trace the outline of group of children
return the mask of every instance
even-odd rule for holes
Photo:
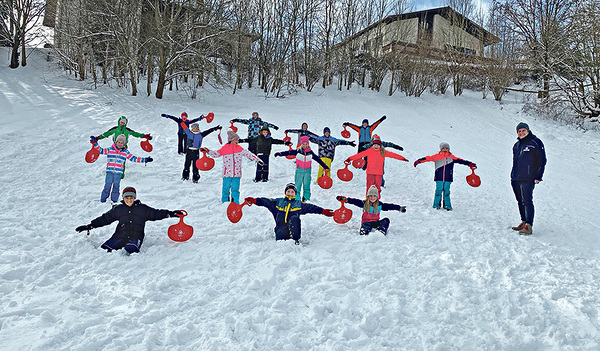
[[[279,129],[276,125],[263,121],[257,112],[253,112],[251,119],[232,119],[232,123],[248,124],[248,138],[242,139],[232,130],[227,130],[227,143],[217,150],[212,150],[202,147],[203,138],[215,131],[223,129],[220,125],[201,132],[198,123],[204,116],[191,120],[184,111],[179,118],[165,114],[160,115],[175,121],[179,124],[178,153],[186,153],[182,179],[189,180],[189,167],[193,167],[193,182],[197,183],[200,177],[196,164],[201,150],[214,158],[223,157],[223,181],[221,201],[240,203],[240,186],[242,158],[247,158],[257,163],[255,182],[268,182],[270,152],[273,145],[292,145],[289,141],[272,138],[269,128]],[[277,240],[293,239],[297,243],[301,236],[299,215],[311,213],[333,216],[334,212],[309,203],[311,195],[312,165],[313,160],[319,164],[318,179],[330,168],[335,155],[335,147],[342,145],[357,146],[354,142],[332,138],[330,128],[325,127],[321,137],[309,131],[307,123],[303,123],[301,129],[287,129],[284,133],[298,133],[298,148],[275,153],[274,157],[293,156],[296,164],[294,182],[286,185],[284,197],[275,199],[246,197],[245,202],[268,208],[276,221],[275,232]],[[409,162],[405,157],[385,149],[389,147],[403,151],[402,147],[389,142],[383,142],[379,136],[372,134],[378,125],[385,120],[384,116],[371,125],[366,118],[360,126],[345,122],[342,126],[351,128],[359,133],[358,152],[343,161],[348,164],[353,160],[364,159],[366,174],[366,196],[364,200],[341,196],[337,196],[338,200],[363,208],[360,235],[368,235],[373,228],[387,234],[389,219],[380,217],[380,211],[396,210],[406,212],[405,206],[380,202],[385,159],[391,158]],[[476,165],[451,154],[447,143],[441,143],[439,154],[423,157],[414,162],[414,166],[427,161],[436,162],[435,178],[436,188],[433,207],[452,210],[449,198],[454,162],[467,165],[474,169]],[[107,165],[107,175],[101,201],[105,202],[112,185],[111,199],[116,202],[119,192],[119,182],[116,175],[124,165],[126,159],[136,162],[152,162],[152,157],[141,158],[131,155],[126,147],[127,134],[115,136],[115,144],[107,149],[100,149],[96,141],[101,137],[91,137],[95,147],[103,154],[112,155]],[[119,127],[134,136],[152,138],[149,134],[137,133],[125,127],[127,120],[119,119]],[[310,149],[310,141],[320,146],[317,155]],[[105,220],[92,222],[93,227],[110,223]],[[250,145],[247,150],[239,146],[240,141]],[[82,226],[77,229],[88,230],[92,227]],[[171,210],[170,215],[178,215]],[[114,245],[107,245],[112,250]]]

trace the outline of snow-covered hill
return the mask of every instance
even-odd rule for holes
[[[426,95],[419,99],[361,90],[339,92],[332,88],[275,99],[264,97],[259,90],[243,90],[232,97],[228,91],[202,90],[199,100],[190,100],[182,93],[168,92],[163,100],[143,96],[133,97],[110,88],[89,89],[89,82],[74,81],[45,61],[42,52],[33,53],[26,68],[9,70],[4,50],[5,63],[0,65],[0,282],[0,350],[497,350],[598,350],[600,346],[600,274],[597,212],[600,204],[600,133],[577,130],[521,113],[521,95],[509,93],[501,105],[470,91],[459,97]],[[214,111],[215,119],[209,126],[202,120],[201,129],[259,112],[262,118],[281,127],[273,136],[283,138],[282,129],[297,128],[306,120],[311,131],[320,134],[326,125],[340,138],[341,123],[388,117],[376,131],[383,139],[403,146],[410,163],[388,160],[382,200],[408,206],[407,213],[385,212],[392,222],[387,238],[378,233],[359,237],[360,211],[355,207],[353,220],[342,226],[323,216],[303,215],[301,246],[274,240],[272,215],[263,207],[245,207],[242,220],[234,225],[226,219],[226,204],[220,204],[222,160],[209,172],[203,172],[199,184],[180,181],[183,159],[176,151],[176,123],[160,117],[161,112],[178,115],[184,110],[192,117]],[[89,237],[73,230],[110,209],[98,201],[104,182],[105,156],[92,165],[83,161],[90,137],[113,127],[121,114],[128,117],[131,129],[153,135],[153,164],[129,164],[121,188],[135,186],[140,200],[155,208],[184,209],[190,214],[184,219],[196,229],[190,241],[176,244],[165,235],[176,219],[148,223],[142,253],[129,256],[120,251],[108,254],[98,247],[114,232],[114,225],[93,230]],[[509,228],[520,221],[509,180],[516,123],[524,120],[546,145],[548,160],[544,180],[535,190],[536,217],[533,236],[521,237]],[[454,155],[477,163],[482,186],[472,189],[464,180],[471,170],[457,164],[452,192],[454,212],[431,209],[434,188],[432,163],[412,167],[414,159],[436,153],[441,141],[449,142]],[[271,157],[271,182],[253,183],[254,165],[245,160],[241,196],[279,197],[295,172],[292,161]],[[335,195],[364,196],[365,174],[355,170],[352,183],[336,180],[329,191],[313,185],[313,204],[338,209]],[[357,149],[343,146],[337,148],[334,171]],[[134,155],[147,156],[135,138],[129,147]],[[218,148],[214,134],[207,137],[204,146]]]

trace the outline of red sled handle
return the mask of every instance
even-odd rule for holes
[[[183,214],[177,214],[178,217],[182,218],[188,215],[187,211],[186,211],[182,209],[183,210],[177,210],[183,212]]]

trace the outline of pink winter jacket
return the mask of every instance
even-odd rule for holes
[[[261,160],[258,157],[249,151],[245,149],[239,145],[231,144],[226,144],[217,151],[212,150],[208,152],[208,155],[214,158],[223,156],[223,177],[242,177],[242,156],[244,156],[251,160],[257,162]]]

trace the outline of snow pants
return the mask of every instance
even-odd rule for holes
[[[101,202],[106,202],[110,194],[111,201],[116,202],[118,201],[120,193],[120,182],[122,178],[122,174],[120,173],[106,172],[105,183],[104,188],[101,194]]]
[[[372,186],[370,185],[374,185],[377,187],[378,191],[379,198],[381,198],[381,185],[383,177],[382,175],[367,174],[366,177],[366,193],[368,193],[368,189]]]
[[[450,197],[450,187],[453,182],[441,181],[435,181],[436,185],[434,200],[433,204],[433,208],[439,209],[441,206],[441,202],[443,198],[443,208],[448,210],[452,209]]]
[[[366,222],[362,223],[360,230],[360,235],[369,235],[370,231],[374,229],[381,231],[384,235],[387,235],[387,231],[389,227],[390,223],[390,220],[388,218],[384,218],[378,221]]]
[[[270,155],[261,153],[257,155],[259,158],[263,163],[263,165],[260,165],[260,163],[257,163],[256,168],[255,182],[257,182],[261,181],[266,182],[268,181],[269,171],[269,156]]]
[[[257,155],[257,143],[255,142],[249,142],[248,145],[248,151],[252,152],[253,154]],[[247,137],[250,138],[250,136]]]
[[[321,157],[321,159],[329,168],[331,171],[331,167],[332,159],[324,157]],[[318,174],[317,176],[317,180],[323,176],[325,172],[324,168],[320,165],[319,166]],[[331,178],[331,173],[330,176]]]
[[[181,134],[178,133],[178,154],[183,154],[187,153],[184,151],[187,150],[187,136],[185,133]]]
[[[231,200],[236,203],[240,205],[240,183],[241,177],[223,177],[222,195],[221,202],[230,202],[230,194],[231,196]]]
[[[518,207],[521,219],[523,222],[533,225],[534,215],[533,192],[535,185],[534,181],[511,181],[512,188],[518,203]]]
[[[299,216],[292,216],[286,224],[279,226],[275,227],[274,229],[276,237],[276,240],[287,240],[291,238],[298,241],[301,237],[301,224]]]
[[[135,253],[139,252],[142,244],[143,240],[137,239],[119,238],[114,235],[102,244],[101,248],[107,250],[107,252],[111,252],[113,250],[118,250],[123,248],[129,253]]]
[[[199,159],[199,150],[193,150],[188,148],[186,154],[183,172],[182,177],[183,180],[189,180],[190,166],[192,166],[193,172],[193,182],[197,183],[200,177],[199,172],[195,161]]]
[[[295,185],[297,189],[296,199],[301,200],[303,196],[306,201],[310,200],[311,194],[310,186],[311,178],[311,168],[297,168],[295,172]],[[303,193],[301,196],[301,192]]]

